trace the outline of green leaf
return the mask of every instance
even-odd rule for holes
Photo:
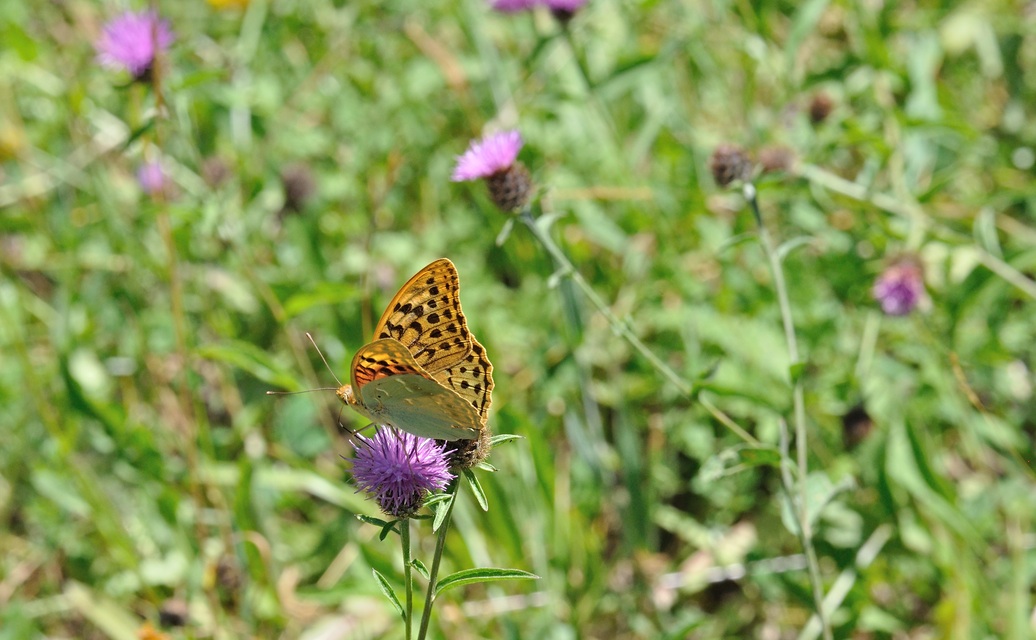
[[[414,558],[411,562],[412,567],[419,573],[427,580],[431,579],[430,578],[430,574],[427,568],[421,560]]]
[[[489,512],[488,501],[482,488],[477,478],[470,469],[465,469],[464,472],[465,477],[471,487],[476,499],[483,511]]]
[[[379,534],[379,540],[384,541],[390,532],[397,531],[396,525],[399,521],[395,519],[394,521],[385,523],[381,530]]]
[[[436,493],[434,494],[430,494],[428,498],[425,500],[424,505],[425,507],[430,509],[442,502],[448,501],[450,498],[450,494],[440,493]]]
[[[779,468],[780,464],[780,453],[776,448],[763,446],[757,447],[749,445],[737,445],[737,446],[726,449],[706,460],[700,472],[700,476],[704,482],[711,482],[740,472],[753,467],[764,466]]]
[[[356,514],[356,518],[362,522],[380,527],[382,527],[390,523],[381,519],[374,517],[362,514]]]
[[[376,570],[372,570],[375,578],[381,591],[393,606],[401,617],[405,620],[405,613],[403,608],[394,591],[384,576],[380,572]]]
[[[469,584],[516,579],[537,580],[540,576],[516,569],[490,568],[475,568],[459,571],[445,577],[436,585],[435,594],[437,596],[448,589]]]
[[[789,366],[789,376],[793,385],[798,383],[801,379],[807,365],[803,362],[798,362]]]
[[[356,287],[342,283],[323,283],[312,290],[296,294],[287,299],[284,304],[284,309],[288,318],[294,317],[314,307],[331,306],[356,299],[359,293]]]
[[[778,262],[783,263],[787,256],[793,251],[798,248],[809,244],[813,242],[813,238],[806,236],[798,236],[783,243],[778,247],[775,252]]]
[[[437,531],[444,521],[446,516],[449,512],[450,506],[455,498],[455,494],[447,494],[449,498],[436,504],[434,509],[435,513],[432,528],[433,532]]]
[[[816,522],[826,506],[839,494],[854,487],[856,483],[852,477],[847,476],[837,484],[833,484],[826,473],[817,471],[809,474],[806,480],[805,495],[806,516],[811,527],[815,526]],[[782,521],[789,532],[796,534],[799,530],[798,515],[793,508],[793,504],[786,494],[782,494],[781,507],[781,513]]]
[[[291,390],[300,390],[295,379],[281,372],[269,354],[250,343],[238,340],[226,340],[221,343],[201,346],[197,348],[196,353],[203,358],[232,365],[250,374],[256,378],[266,383],[279,388]]]
[[[490,444],[494,447],[499,444],[513,440],[520,439],[524,439],[524,437],[516,434],[498,434],[491,437]]]
[[[512,231],[515,223],[515,218],[512,217],[507,219],[501,230],[498,234],[495,241],[496,246],[501,246],[505,243]]]

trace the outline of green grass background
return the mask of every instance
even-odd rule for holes
[[[157,3],[178,34],[155,88],[97,66],[92,42],[124,3],[0,1],[0,637],[135,638],[146,621],[172,638],[397,638],[402,627],[374,584],[371,569],[401,581],[398,544],[354,517],[378,512],[348,482],[349,445],[336,424],[364,426],[328,392],[275,398],[264,393],[335,385],[303,334],[310,331],[340,379],[396,288],[424,264],[445,255],[459,267],[465,313],[496,367],[492,428],[524,437],[492,452],[496,473],[478,472],[491,506],[486,514],[463,492],[444,560],[446,572],[477,566],[518,567],[542,579],[453,589],[438,600],[433,635],[446,638],[816,638],[813,600],[773,455],[792,410],[788,352],[770,270],[743,197],[713,184],[707,162],[718,143],[787,147],[797,162],[758,181],[763,220],[782,252],[803,366],[814,539],[835,638],[1028,638],[1035,632],[1034,358],[1036,17],[1024,2],[703,2],[591,0],[564,32],[547,12],[499,15],[478,0],[411,2],[253,0],[244,11],[221,11],[199,0]],[[497,244],[508,217],[493,208],[482,185],[449,183],[454,157],[487,129],[519,128],[554,238],[613,313],[702,395],[686,398],[604,320],[521,225]],[[871,296],[872,282],[889,260],[906,251],[924,259],[928,300],[909,318],[884,318]],[[161,157],[176,187],[165,199],[143,195],[133,175],[145,158]],[[310,174],[314,189],[295,211],[284,209],[286,170]],[[709,401],[766,445],[753,449],[702,408]],[[434,538],[426,521],[416,528],[417,556],[428,562]],[[825,121],[810,122],[810,102],[822,92],[835,104]],[[172,600],[188,605],[185,627],[159,621]],[[203,167],[215,157],[229,172],[218,187],[205,182]],[[843,418],[863,407],[871,421],[850,438]]]

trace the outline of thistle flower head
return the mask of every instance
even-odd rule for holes
[[[523,141],[519,132],[514,130],[489,135],[472,143],[462,156],[458,156],[455,168],[451,178],[455,182],[487,178],[494,174],[507,170],[515,163],[518,154],[523,145]]]
[[[758,160],[763,173],[770,173],[782,171],[788,171],[792,169],[795,163],[795,154],[791,149],[785,146],[778,145],[765,147],[758,152]]]
[[[316,191],[316,183],[312,171],[304,164],[293,164],[282,169],[281,176],[285,194],[282,213],[300,213]]]
[[[891,263],[879,277],[876,281],[873,288],[873,295],[887,315],[900,316],[907,315],[917,307],[924,294],[924,286],[923,269],[919,260],[913,257],[902,257]]]
[[[490,3],[492,8],[497,11],[508,13],[514,13],[533,9],[539,2],[539,0],[491,0]]]
[[[489,135],[472,143],[464,154],[458,157],[452,177],[452,181],[467,181],[485,178],[489,187],[491,199],[498,207],[507,212],[518,210],[528,203],[533,191],[533,184],[528,171],[516,158],[523,145],[522,138],[518,131],[513,130]]]
[[[819,92],[812,96],[809,106],[809,117],[812,124],[817,125],[826,120],[834,108],[835,104],[833,99],[826,92]]]
[[[447,460],[444,454],[444,444],[390,428],[380,428],[372,438],[357,436],[360,440],[353,463],[353,476],[358,488],[370,494],[378,503],[383,512],[396,518],[406,518],[418,512],[428,492],[442,490],[454,476],[449,473]]]
[[[140,79],[146,76],[151,69],[156,55],[166,50],[173,41],[174,37],[167,21],[158,18],[156,12],[148,11],[137,13],[130,11],[122,14],[111,20],[104,26],[102,34],[95,44],[100,64],[114,68],[125,68],[136,78]]]
[[[721,187],[726,187],[738,180],[746,180],[751,177],[752,163],[744,150],[734,144],[721,144],[714,151],[710,159],[710,169],[716,183]]]
[[[444,453],[450,467],[456,470],[465,470],[476,466],[485,460],[488,456],[492,447],[491,443],[492,433],[489,426],[485,425],[481,431],[478,438],[470,439],[460,439],[445,443]]]
[[[556,19],[564,23],[570,21],[575,15],[587,2],[587,0],[543,0],[543,4],[548,7]]]

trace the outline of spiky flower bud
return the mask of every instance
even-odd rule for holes
[[[465,153],[458,157],[451,179],[455,181],[469,181],[479,179],[485,179],[489,188],[491,199],[502,211],[511,212],[520,209],[527,205],[533,194],[533,184],[528,170],[516,158],[524,143],[519,133],[513,130],[489,135],[480,140],[473,141]]]
[[[432,491],[442,490],[454,476],[450,474],[442,443],[390,428],[380,428],[371,439],[359,435],[352,471],[357,487],[371,495],[385,514],[398,518],[406,518],[415,514],[421,507],[427,494]]]
[[[721,187],[726,187],[739,180],[748,180],[751,176],[752,164],[746,152],[736,145],[724,143],[715,149],[710,159],[710,169],[716,183]]]

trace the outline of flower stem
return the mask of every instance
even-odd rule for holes
[[[410,640],[412,636],[413,590],[413,585],[411,549],[411,527],[410,518],[405,518],[400,521],[400,536],[404,569],[405,607],[405,639]]]
[[[625,339],[635,349],[684,396],[693,400],[697,393],[692,384],[686,381],[643,343],[637,335],[632,332],[627,323],[620,320],[577,270],[562,250],[538,224],[527,206],[519,215],[520,220],[526,225],[539,243],[546,249],[556,264],[570,280],[580,288],[585,296],[607,321],[614,331]],[[756,439],[710,403],[702,401],[701,405],[722,424],[738,435],[745,441],[754,445],[759,443]]]
[[[831,630],[823,606],[824,596],[818,561],[812,542],[812,526],[809,520],[807,505],[808,452],[803,389],[800,376],[793,373],[793,403],[797,468],[797,481],[794,485],[786,473],[781,476],[788,494],[796,497],[792,500],[798,521],[798,535],[807,559],[808,570],[817,617],[820,622],[825,640],[832,640]],[[759,232],[761,244],[768,260],[773,277],[789,354],[790,366],[797,367],[800,361],[792,314],[782,267],[771,237],[763,222],[759,208],[756,188],[749,182],[744,185],[744,195],[750,204]],[[787,447],[781,446],[781,458],[787,458]],[[786,465],[782,459],[782,468]]]
[[[447,510],[438,531],[432,565],[429,572],[429,579],[422,618],[418,636],[418,640],[424,640],[429,626],[434,599],[434,595],[441,558],[445,547],[447,533],[455,504],[460,480],[458,476],[447,488],[445,493],[451,496]]]

